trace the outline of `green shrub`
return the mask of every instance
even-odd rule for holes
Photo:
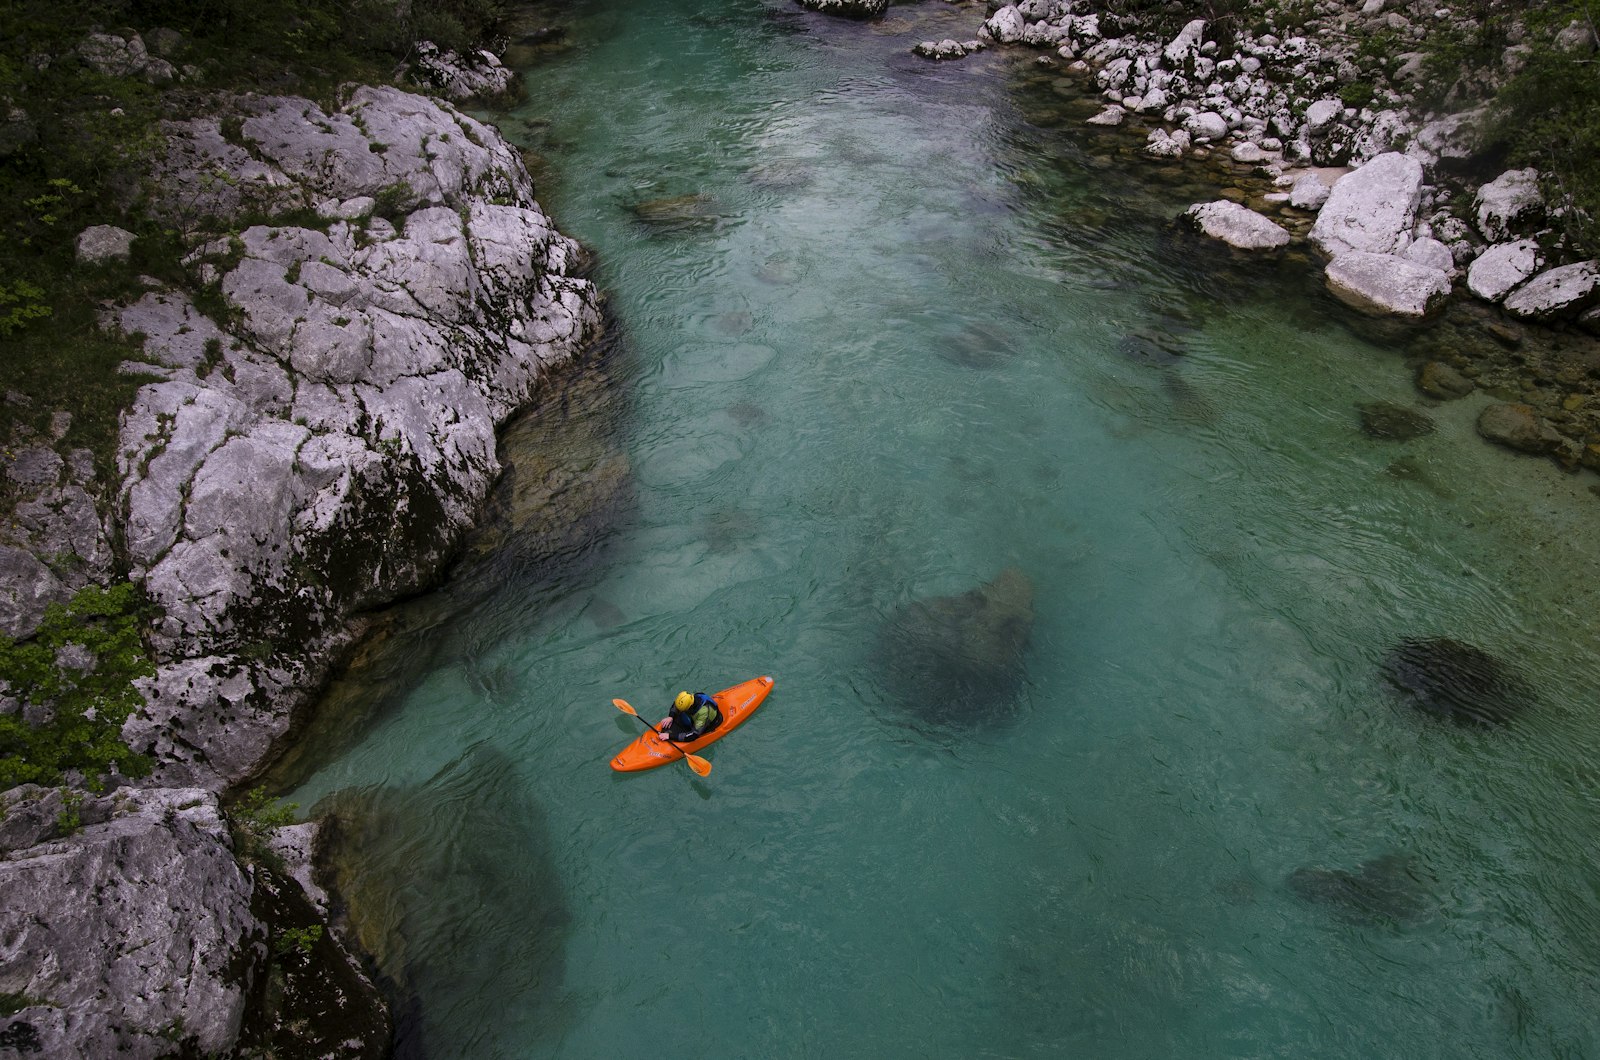
[[[133,681],[155,674],[139,636],[142,602],[133,584],[123,583],[107,590],[91,584],[78,592],[67,606],[51,605],[36,636],[22,643],[0,638],[0,675],[11,696],[47,709],[54,715],[46,724],[32,725],[20,714],[0,715],[0,790],[24,783],[58,785],[67,770],[82,770],[93,790],[101,790],[103,776],[114,768],[125,776],[145,776],[151,768],[148,759],[131,751],[121,739],[121,724],[143,703]],[[89,651],[93,661],[86,671],[58,664],[58,653],[73,644]]]
[[[276,871],[282,872],[281,859],[270,849],[269,840],[277,829],[294,822],[298,806],[292,803],[279,803],[261,786],[250,790],[231,807],[228,814],[235,841],[237,854],[242,860],[263,864]]]
[[[1509,164],[1536,166],[1544,177],[1548,199],[1569,199],[1578,209],[1564,217],[1568,235],[1586,255],[1600,252],[1600,78],[1600,67],[1593,52],[1565,52],[1554,45],[1554,33],[1575,19],[1594,27],[1585,0],[1567,0],[1540,6],[1527,12],[1529,55],[1526,66],[1507,83],[1494,99],[1487,148],[1503,150]]]

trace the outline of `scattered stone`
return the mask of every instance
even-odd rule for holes
[[[1430,237],[1425,236],[1414,240],[1406,248],[1402,254],[1405,259],[1417,264],[1449,275],[1455,273],[1455,261],[1450,249],[1441,242]]]
[[[129,260],[134,239],[134,234],[116,226],[106,225],[95,225],[84,229],[78,236],[76,242],[76,259],[79,264],[98,265]]]
[[[888,5],[888,0],[798,0],[801,5],[823,13],[854,19],[876,19],[883,15]]]
[[[1427,713],[1465,725],[1503,725],[1522,711],[1532,694],[1512,668],[1480,648],[1452,638],[1406,638],[1387,654],[1382,665],[1383,677],[1413,705]]]
[[[1544,260],[1538,244],[1529,238],[1513,242],[1496,244],[1478,255],[1467,270],[1467,287],[1478,298],[1491,302],[1500,302],[1538,271]]]
[[[1262,147],[1254,143],[1247,141],[1232,147],[1230,156],[1234,162],[1245,164],[1256,164],[1267,160],[1270,156]]]
[[[1528,405],[1519,403],[1500,403],[1487,406],[1480,414],[1476,426],[1480,436],[1514,450],[1537,455],[1549,455],[1562,451],[1567,445],[1565,438]]]
[[[1416,377],[1416,384],[1421,391],[1428,396],[1439,400],[1454,400],[1465,396],[1475,389],[1474,384],[1453,367],[1441,361],[1428,361],[1419,368]]]
[[[1192,205],[1184,216],[1202,233],[1237,249],[1251,251],[1280,249],[1290,242],[1290,234],[1271,220],[1239,204],[1226,200],[1219,200],[1209,203]]]
[[[1362,404],[1358,407],[1363,433],[1372,438],[1393,441],[1407,441],[1433,433],[1436,427],[1432,419],[1423,413],[1411,408],[1390,402],[1382,401]]]
[[[514,73],[504,66],[496,55],[486,50],[479,50],[464,56],[452,51],[444,51],[431,41],[419,41],[415,47],[412,74],[416,83],[436,90],[455,103],[474,99],[492,99],[505,94],[514,82]]]
[[[1123,123],[1126,112],[1122,106],[1113,104],[1107,106],[1100,112],[1086,120],[1086,124],[1104,127],[1112,127],[1119,126]]]
[[[1184,120],[1183,127],[1196,142],[1207,143],[1222,141],[1228,134],[1228,124],[1221,115],[1209,111],[1194,114]]]
[[[1291,189],[1289,201],[1290,205],[1298,209],[1313,211],[1319,210],[1328,200],[1331,190],[1318,173],[1308,171],[1296,179]]]
[[[966,47],[961,43],[949,38],[939,41],[922,41],[913,48],[913,53],[922,57],[937,60],[951,60],[963,58],[967,53]]]

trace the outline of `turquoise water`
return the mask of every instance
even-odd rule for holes
[[[362,891],[393,927],[388,969],[415,1001],[403,1015],[402,1048],[438,1057],[1229,1056],[1598,1056],[1600,747],[1595,508],[1587,481],[1477,443],[1471,428],[1482,398],[1429,409],[1439,431],[1403,445],[1361,435],[1358,402],[1418,402],[1397,352],[1355,337],[1297,268],[1223,272],[1166,225],[1196,195],[1120,165],[1077,124],[1039,125],[1069,103],[1004,55],[934,66],[906,54],[916,39],[971,36],[977,7],[898,6],[880,27],[832,22],[773,1],[611,0],[556,14],[574,42],[529,70],[530,101],[501,124],[548,163],[539,195],[563,228],[594,248],[619,331],[620,433],[638,493],[603,543],[547,581],[505,578],[500,593],[396,641],[409,675],[358,739],[321,748],[290,797],[307,806],[352,791],[391,793]],[[937,697],[907,707],[874,648],[883,623],[910,599],[965,591],[1014,564],[1032,580],[1036,613],[1019,702],[994,718]],[[1445,726],[1396,702],[1377,667],[1399,637],[1456,636],[1518,663],[1538,700],[1504,732]],[[654,715],[680,687],[712,691],[760,672],[777,678],[773,696],[748,725],[706,754],[716,768],[705,781],[678,767],[621,777],[605,766],[636,725],[608,704],[620,695]],[[1308,901],[1285,882],[1301,866],[1348,869],[1396,855],[1406,902],[1394,915]],[[711,222],[670,233],[639,222],[634,204],[697,193]]]

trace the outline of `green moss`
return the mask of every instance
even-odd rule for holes
[[[147,776],[151,765],[146,757],[133,753],[120,738],[121,725],[143,702],[133,682],[156,673],[138,635],[145,605],[134,586],[126,582],[107,590],[93,585],[78,591],[68,606],[51,605],[36,636],[24,642],[0,640],[0,675],[14,697],[46,709],[53,715],[47,723],[33,726],[19,714],[0,716],[0,790],[24,783],[59,784],[68,770],[83,771],[92,789],[101,787],[101,777],[114,768],[128,776]],[[59,664],[57,655],[71,645],[86,649],[94,657],[86,671]]]

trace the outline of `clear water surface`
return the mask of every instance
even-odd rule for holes
[[[366,893],[404,939],[405,1048],[438,1057],[1600,1056],[1600,815],[1595,502],[1585,480],[1476,442],[1471,426],[1484,398],[1427,409],[1439,431],[1403,445],[1362,435],[1356,404],[1419,401],[1395,351],[1356,337],[1298,269],[1224,273],[1167,228],[1192,195],[1117,162],[1075,119],[1051,128],[1052,87],[1011,56],[934,65],[907,54],[916,39],[971,36],[980,9],[936,3],[896,8],[876,27],[827,20],[774,0],[601,0],[554,11],[571,43],[536,56],[528,102],[502,125],[547,162],[539,196],[561,226],[591,247],[625,341],[619,369],[638,502],[590,560],[534,586],[509,578],[498,596],[427,630],[428,661],[358,740],[313,757],[291,797],[307,806],[344,791],[400,791]],[[907,707],[873,649],[884,620],[909,599],[970,589],[1014,564],[1032,579],[1036,613],[1019,704],[974,726],[936,720],[985,706],[934,698]],[[1398,703],[1378,675],[1383,652],[1406,636],[1455,636],[1517,663],[1538,697],[1504,732],[1445,726]],[[658,711],[679,687],[713,690],[762,672],[778,684],[752,722],[712,750],[708,781],[677,768],[621,777],[605,762],[634,733],[612,696]],[[1391,869],[1400,907],[1309,901],[1285,882],[1302,866],[1357,872],[1368,862]],[[698,194],[713,222],[670,233],[640,222],[635,203]]]

